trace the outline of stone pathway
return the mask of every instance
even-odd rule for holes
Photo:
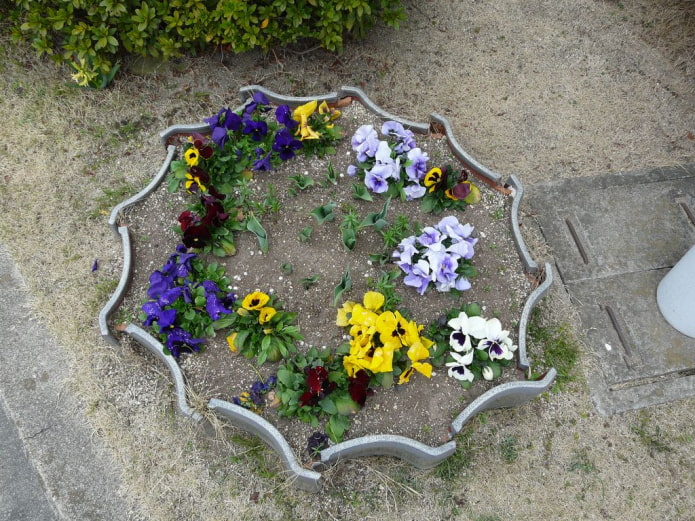
[[[580,312],[585,339],[593,357],[593,366],[588,377],[591,394],[598,411],[603,414],[611,414],[666,402],[695,395],[695,340],[678,332],[663,319],[656,304],[656,287],[669,270],[695,243],[695,164],[689,165],[552,182],[527,186],[527,201],[536,215],[546,240],[552,249],[558,274]]]

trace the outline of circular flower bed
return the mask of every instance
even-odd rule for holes
[[[311,458],[331,444],[369,434],[396,434],[434,446],[446,440],[452,417],[494,384],[518,379],[512,365],[516,345],[510,332],[531,289],[509,232],[510,199],[503,191],[489,188],[453,158],[443,135],[416,135],[397,120],[382,121],[357,102],[330,104],[316,100],[295,107],[272,105],[260,91],[238,110],[224,108],[206,120],[206,131],[180,136],[180,160],[172,161],[167,181],[141,204],[122,213],[133,237],[135,263],[131,287],[123,306],[164,345],[166,354],[176,360],[196,393],[247,408],[274,424],[300,458]]]

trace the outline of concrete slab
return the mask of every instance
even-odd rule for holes
[[[4,439],[7,432],[9,445],[0,444],[1,463],[0,482],[0,519],[23,520],[73,519],[86,520],[138,520],[142,518],[119,493],[120,484],[118,468],[105,447],[100,444],[82,413],[83,409],[67,384],[70,375],[68,358],[47,329],[30,311],[25,284],[6,248],[0,243],[0,353],[0,400],[6,421],[0,434]],[[18,491],[20,478],[33,489]]]
[[[527,188],[527,201],[536,213],[544,235],[553,252],[558,273],[580,311],[587,344],[595,358],[599,369],[590,372],[587,379],[598,412],[609,414],[644,407],[695,395],[695,340],[678,332],[663,319],[656,304],[656,288],[669,269],[695,244],[695,164],[680,167],[664,168],[539,184]]]

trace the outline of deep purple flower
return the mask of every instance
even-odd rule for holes
[[[204,280],[202,283],[203,288],[205,289],[206,293],[216,293],[220,292],[218,285],[214,282],[210,280]]]
[[[173,274],[168,274],[161,272],[163,271],[156,270],[149,276],[149,287],[147,291],[148,298],[153,299],[158,299],[161,293],[165,291],[171,287],[174,281],[175,277]]]
[[[212,141],[215,142],[220,149],[224,148],[225,143],[229,140],[228,130],[223,127],[217,127],[212,130],[211,137]]]
[[[179,327],[175,327],[167,333],[166,347],[173,357],[179,358],[182,350],[191,350],[200,353],[201,347],[204,343],[204,339],[200,338],[193,338],[189,332]]]
[[[176,263],[174,267],[174,275],[181,278],[185,277],[189,274],[192,269],[191,261],[198,256],[194,253],[190,253],[180,252],[177,247],[177,254],[172,255],[171,259]],[[187,246],[185,242],[184,240],[184,245]],[[190,226],[187,231],[191,229]]]
[[[325,434],[319,432],[315,432],[308,438],[307,447],[307,451],[311,457],[315,457],[323,450],[329,447],[329,437]]]
[[[228,309],[233,309],[233,307],[236,301],[236,296],[234,292],[230,292],[221,300],[223,301],[223,305]]]
[[[288,105],[281,105],[277,107],[275,114],[278,122],[286,127],[290,130],[294,129],[298,126],[298,122],[292,118],[292,112]]]
[[[173,309],[164,309],[156,302],[151,301],[144,304],[141,309],[147,314],[147,318],[143,321],[143,325],[150,327],[155,320],[162,330],[173,325],[176,319],[177,310]]]
[[[231,310],[224,306],[224,302],[214,293],[209,293],[206,298],[206,310],[210,317],[214,321],[218,320],[222,315],[231,313]]]
[[[266,135],[268,130],[267,123],[264,121],[258,121],[247,119],[244,126],[242,133],[249,135],[255,141],[261,142]]]
[[[98,259],[95,259],[92,265],[91,271],[94,272],[96,272],[98,269]]]
[[[272,149],[277,152],[281,160],[285,161],[294,157],[296,151],[302,148],[302,144],[300,140],[295,139],[291,132],[285,128],[280,131],[276,134]]]
[[[272,165],[270,160],[271,152],[269,152],[264,156],[259,158],[252,164],[251,169],[254,171],[268,171],[272,170]]]
[[[244,113],[249,115],[253,113],[256,109],[256,108],[260,106],[260,110],[264,112],[271,110],[266,106],[270,103],[266,96],[262,92],[258,91],[252,95],[252,101],[248,103],[244,109]]]
[[[177,299],[183,295],[184,287],[178,286],[166,290],[161,293],[158,299],[158,303],[162,306],[170,305],[174,303]]]

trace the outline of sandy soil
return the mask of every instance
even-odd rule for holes
[[[7,129],[4,160],[0,166],[0,239],[7,244],[29,284],[36,309],[59,338],[72,363],[75,392],[82,397],[96,436],[102,437],[123,472],[123,489],[148,519],[538,519],[691,520],[695,518],[695,402],[688,400],[609,417],[598,416],[582,380],[517,410],[491,412],[474,421],[461,436],[457,455],[437,471],[419,471],[391,459],[373,458],[348,462],[329,472],[325,492],[317,497],[289,488],[272,452],[226,428],[214,439],[174,417],[168,376],[138,346],[108,347],[100,340],[94,320],[120,273],[120,247],[106,227],[105,211],[151,179],[165,155],[155,134],[170,124],[196,122],[222,105],[236,105],[239,86],[258,83],[276,91],[296,95],[320,94],[346,84],[360,87],[385,109],[410,119],[425,120],[432,111],[449,117],[460,144],[479,162],[503,174],[516,174],[526,186],[544,180],[695,162],[694,3],[573,1],[493,2],[432,0],[406,3],[410,20],[398,31],[378,28],[363,42],[348,43],[343,55],[297,49],[239,56],[216,54],[181,60],[141,77],[127,73],[108,91],[80,91],[66,84],[68,75],[3,41],[0,105]],[[542,309],[547,324],[571,323],[581,335],[581,327],[561,287],[555,287]],[[590,358],[583,354],[577,373],[593,370]],[[537,240],[538,261],[547,252]],[[101,269],[89,273],[95,257]]]

